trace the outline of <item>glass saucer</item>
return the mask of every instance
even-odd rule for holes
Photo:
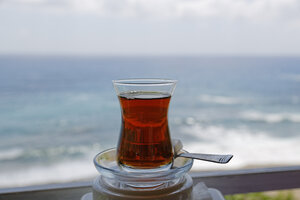
[[[168,170],[164,171],[154,172],[143,170],[143,172],[126,171],[121,168],[118,164],[117,160],[116,149],[112,148],[99,153],[95,156],[94,161],[95,166],[98,171],[103,177],[101,178],[114,180],[114,182],[126,183],[127,185],[131,185],[139,187],[159,185],[160,184],[169,182],[173,182],[183,177],[191,168],[193,164],[193,159],[188,158],[178,157],[174,160],[172,167]],[[179,153],[187,152],[184,150],[180,150]]]

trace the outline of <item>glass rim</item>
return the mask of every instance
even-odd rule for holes
[[[114,85],[119,85],[136,86],[157,86],[172,85],[177,83],[177,80],[173,79],[155,78],[130,78],[128,79],[120,79],[114,80],[112,81]]]

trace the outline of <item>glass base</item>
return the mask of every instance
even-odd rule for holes
[[[152,174],[157,172],[161,172],[170,170],[172,166],[172,162],[169,163],[169,164],[155,168],[139,168],[133,167],[120,163],[119,162],[120,169],[130,173],[135,173]]]
[[[138,190],[141,191],[141,190],[145,191],[149,191],[167,188],[178,184],[178,183],[182,182],[183,178],[183,177],[178,178],[167,181],[153,180],[150,181],[144,180],[140,182],[133,182],[135,181],[129,182],[121,182],[117,180],[112,179],[108,179],[104,177],[101,177],[102,182],[109,186],[113,188],[118,188],[124,190],[130,190],[134,191]]]

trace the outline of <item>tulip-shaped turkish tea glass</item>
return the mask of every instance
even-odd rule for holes
[[[173,150],[169,130],[167,117],[169,104],[172,95],[175,88],[176,82],[175,80],[160,79],[127,79],[125,80],[117,80],[113,81],[113,84],[119,99],[121,107],[122,119],[121,129],[117,149],[117,156],[118,162],[122,169],[127,171],[142,172],[151,172],[162,171],[170,169],[173,161]]]

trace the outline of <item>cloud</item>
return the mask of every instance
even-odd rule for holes
[[[71,12],[93,14],[108,17],[134,17],[157,18],[176,18],[220,18],[258,20],[270,20],[286,18],[300,18],[300,3],[296,0],[150,0],[113,0],[115,1],[107,0],[0,0],[0,6],[13,6],[35,8],[37,7],[45,9],[49,11]]]
[[[296,82],[300,82],[300,74],[284,74],[280,77],[284,80],[287,80]]]

